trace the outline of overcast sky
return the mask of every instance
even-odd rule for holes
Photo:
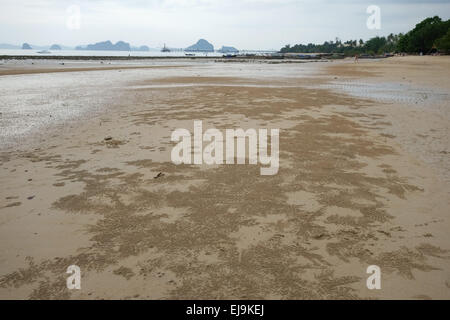
[[[20,44],[26,42],[37,45],[45,45],[55,43],[72,46],[110,40],[115,42],[121,39],[134,45],[162,46],[165,42],[169,47],[186,47],[194,43],[200,38],[207,39],[217,48],[223,45],[230,45],[242,49],[278,49],[286,44],[307,43],[311,42],[318,43],[338,37],[343,40],[363,38],[365,40],[373,36],[407,31],[424,18],[437,15],[444,19],[450,19],[450,0],[375,0],[371,1],[353,0],[161,0],[0,0],[0,43]],[[366,22],[369,15],[366,11],[369,5],[378,5],[381,10],[381,30],[371,30],[367,28]],[[78,29],[74,15],[76,8],[80,9],[80,24]]]

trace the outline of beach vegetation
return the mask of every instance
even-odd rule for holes
[[[282,53],[324,53],[341,54],[349,56],[366,54],[373,55],[378,55],[388,53],[420,53],[427,54],[432,53],[437,50],[448,53],[449,51],[450,33],[450,19],[446,21],[437,16],[425,19],[416,25],[414,29],[404,34],[401,33],[397,34],[392,33],[387,36],[377,36],[365,41],[362,39],[358,40],[348,40],[343,42],[337,38],[335,41],[326,41],[322,44],[297,44],[293,46],[289,45],[284,46],[280,51]]]

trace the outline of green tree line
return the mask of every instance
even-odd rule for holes
[[[293,46],[287,45],[280,50],[281,53],[334,53],[347,55],[366,54],[403,53],[421,53],[426,54],[437,51],[444,53],[450,53],[450,20],[443,21],[440,17],[437,16],[426,19],[416,25],[415,28],[405,34],[391,34],[386,37],[382,37],[376,36],[365,42],[362,39],[358,40],[350,40],[343,42],[337,38],[333,41],[326,41],[322,44],[297,44]]]

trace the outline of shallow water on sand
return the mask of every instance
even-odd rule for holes
[[[340,81],[338,82],[331,82],[327,84],[321,85],[321,87],[347,93],[353,96],[361,98],[366,98],[377,101],[384,102],[388,102],[406,104],[416,104],[416,105],[441,102],[449,99],[449,94],[436,89],[426,88],[417,88],[415,87],[393,82],[374,82],[370,83],[366,82],[346,81]]]
[[[154,79],[177,77],[232,77],[247,78],[251,83],[251,79],[266,79],[268,87],[289,86],[289,80],[282,83],[269,83],[273,79],[285,79],[306,77],[315,73],[319,64],[311,63],[293,65],[289,64],[243,63],[216,63],[212,60],[208,61],[168,61],[160,60],[138,65],[144,67],[155,66],[159,68],[141,69],[105,70],[70,72],[25,74],[0,76],[0,150],[15,148],[34,139],[42,140],[50,133],[43,130],[53,126],[61,130],[75,125],[77,121],[100,115],[104,112],[108,112],[108,108],[120,94],[120,89],[129,88],[164,88],[176,86],[190,86],[195,87],[201,85],[197,83],[168,84],[152,83]],[[66,68],[79,67],[80,61],[64,61],[64,66],[58,61],[43,60],[38,62],[25,61],[8,61],[7,65],[11,65],[12,71],[16,68],[32,69],[33,68],[49,70],[56,68]],[[97,62],[84,62],[82,66],[97,67],[102,66]],[[122,66],[124,63],[111,61],[114,66]],[[125,67],[137,62],[127,61]],[[253,85],[243,82],[238,86]],[[201,83],[203,87],[208,83]]]

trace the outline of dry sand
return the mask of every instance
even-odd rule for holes
[[[0,177],[0,298],[7,299],[137,299],[232,299],[327,299],[404,298],[409,299],[450,298],[449,135],[449,57],[404,57],[377,61],[343,62],[285,65],[281,64],[192,62],[178,68],[159,68],[0,76],[2,138]],[[247,165],[201,166],[172,164],[170,134],[177,127],[192,129],[194,119],[202,120],[205,128],[280,128],[280,171],[274,176],[259,176],[259,166]],[[66,267],[74,264],[82,269],[81,291],[66,289]],[[380,266],[382,274],[382,290],[368,290],[366,268],[373,264]],[[91,107],[81,114],[64,116],[78,104]],[[38,113],[36,107],[60,115],[51,121],[43,121],[50,115]],[[34,111],[37,115],[28,122],[19,120]]]

